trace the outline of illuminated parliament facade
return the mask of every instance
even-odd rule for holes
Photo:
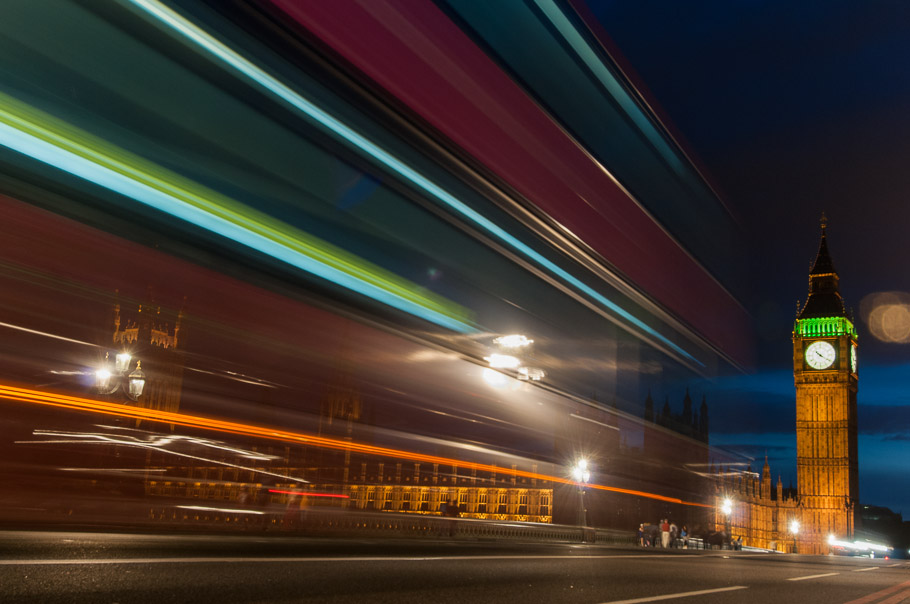
[[[757,547],[817,554],[828,553],[828,537],[853,539],[858,506],[857,395],[857,332],[838,289],[839,278],[829,253],[824,219],[817,258],[810,271],[808,297],[798,312],[792,333],[794,378],[796,394],[797,488],[784,491],[779,477],[775,490],[771,485],[770,469],[766,461],[760,479],[750,473],[734,477],[721,470],[716,483],[715,527],[733,537],[742,536],[744,544]],[[723,501],[730,500],[729,513],[725,513]]]

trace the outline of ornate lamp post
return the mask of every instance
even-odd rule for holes
[[[590,478],[590,473],[587,460],[582,458],[577,461],[575,466],[572,471],[572,475],[579,487],[580,499],[580,512],[581,526],[587,527],[587,511],[585,506],[584,499],[586,485]]]
[[[792,536],[793,540],[793,553],[798,553],[798,535],[800,528],[800,523],[798,519],[792,518],[789,524],[789,530]]]
[[[733,510],[733,502],[729,497],[725,497],[723,501],[720,509],[724,517],[724,530],[726,537],[730,539],[732,544],[731,517]],[[723,547],[722,543],[721,547]]]
[[[135,369],[128,373],[133,359],[129,353],[122,352],[116,355],[114,364],[112,368],[109,361],[109,355],[106,354],[104,366],[95,372],[95,386],[98,392],[104,395],[111,395],[118,391],[122,391],[126,396],[135,401],[142,395],[146,381],[145,375],[141,368],[141,361],[137,361]]]

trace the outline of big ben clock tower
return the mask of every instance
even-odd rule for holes
[[[822,216],[820,249],[810,272],[808,298],[798,313],[793,332],[793,355],[796,396],[797,476],[802,521],[799,537],[799,548],[802,553],[826,553],[828,535],[853,539],[854,520],[858,505],[857,403],[857,334],[838,289],[838,276],[829,253],[826,238],[826,219]]]

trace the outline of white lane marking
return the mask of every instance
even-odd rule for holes
[[[838,575],[841,573],[835,572],[831,572],[833,573],[828,573],[801,577],[789,578],[786,580],[791,581],[798,581],[825,577]]]
[[[648,597],[607,602],[602,604],[633,604],[673,599],[689,597],[708,594],[746,589],[749,587],[745,586],[734,586],[730,587],[679,593]]]
[[[895,563],[897,564],[892,564],[887,567],[896,567],[901,566],[904,564],[902,563]]]
[[[860,572],[874,570],[878,569],[880,567],[867,567],[865,568],[853,569],[853,572]]]
[[[528,556],[508,555],[477,555],[475,556],[430,556],[414,557],[374,556],[352,557],[203,557],[181,558],[122,558],[100,559],[42,559],[0,560],[0,566],[111,564],[154,564],[177,563],[234,563],[265,562],[269,563],[282,562],[344,562],[355,561],[359,562],[378,561],[447,561],[470,560],[587,560],[636,558],[645,560],[659,558],[692,559],[688,556],[666,555],[537,555]]]

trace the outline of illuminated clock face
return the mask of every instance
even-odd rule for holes
[[[857,366],[857,358],[856,345],[851,346],[851,371],[856,374]]]
[[[805,355],[805,359],[809,366],[815,369],[826,369],[834,364],[836,353],[835,349],[828,341],[815,341],[806,348]]]

